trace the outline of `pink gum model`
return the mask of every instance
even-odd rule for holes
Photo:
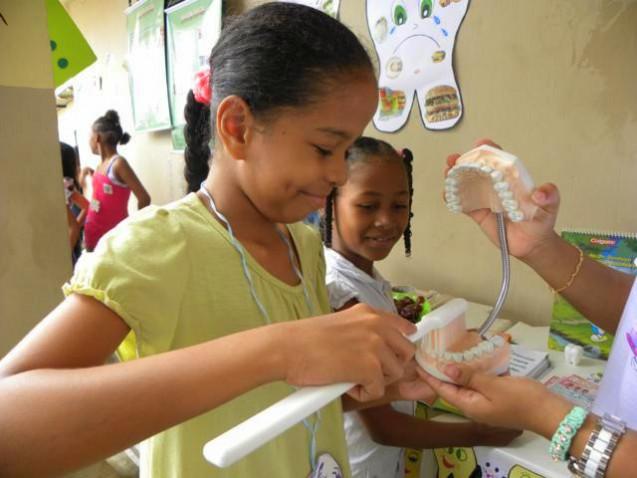
[[[462,155],[448,173],[445,183],[445,197],[447,206],[450,211],[458,213],[471,211],[485,208],[490,209],[494,212],[505,212],[509,219],[514,222],[532,219],[538,207],[531,201],[530,196],[534,188],[533,182],[525,167],[518,158],[507,152],[486,145],[482,145]]]
[[[444,367],[450,363],[466,363],[474,370],[496,375],[508,373],[510,354],[510,345],[503,337],[496,335],[486,340],[482,339],[477,332],[466,330],[465,315],[468,303],[462,299],[454,299],[446,305],[447,311],[444,318],[422,338],[418,346],[415,357],[418,364],[428,373],[440,379],[448,382],[453,381],[443,373]],[[427,314],[420,320],[427,321]]]

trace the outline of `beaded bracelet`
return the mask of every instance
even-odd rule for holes
[[[588,412],[584,409],[575,405],[561,422],[553,436],[549,448],[549,453],[554,461],[566,461],[567,454],[573,438],[581,427],[586,419]]]

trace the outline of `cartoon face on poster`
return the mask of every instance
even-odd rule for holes
[[[327,14],[334,18],[338,18],[339,7],[340,5],[340,0],[281,0],[291,3],[301,4],[315,8],[322,11]]]
[[[459,120],[463,109],[460,93],[453,69],[453,52],[456,37],[468,7],[469,0],[366,0],[368,26],[379,60],[379,105],[373,121],[377,129],[384,132],[396,132],[406,123],[415,97],[417,98],[425,128],[436,130],[452,128]]]
[[[476,455],[473,448],[468,448],[450,447],[448,448],[442,448],[434,449],[434,453],[438,466],[438,478],[476,478],[481,475],[481,469],[477,461]]]

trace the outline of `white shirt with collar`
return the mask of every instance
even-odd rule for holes
[[[325,256],[327,269],[326,280],[331,307],[335,310],[340,308],[353,299],[360,303],[364,303],[374,308],[390,312],[397,313],[392,296],[390,283],[383,278],[377,270],[373,268],[373,277],[361,270],[334,250],[325,247]],[[357,412],[345,412],[344,417],[344,425],[352,474],[352,478],[397,478],[404,475],[403,448],[384,446],[374,442],[369,435]],[[398,401],[391,404],[395,410],[410,415],[414,414],[414,401]]]

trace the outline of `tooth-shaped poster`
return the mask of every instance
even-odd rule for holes
[[[468,7],[469,0],[366,0],[366,7],[368,27],[379,59],[379,105],[373,120],[376,128],[384,132],[396,132],[406,124],[415,97],[417,98],[422,119],[426,128],[434,130],[450,129],[461,119],[463,108],[460,92],[453,69],[453,52],[456,37]]]

